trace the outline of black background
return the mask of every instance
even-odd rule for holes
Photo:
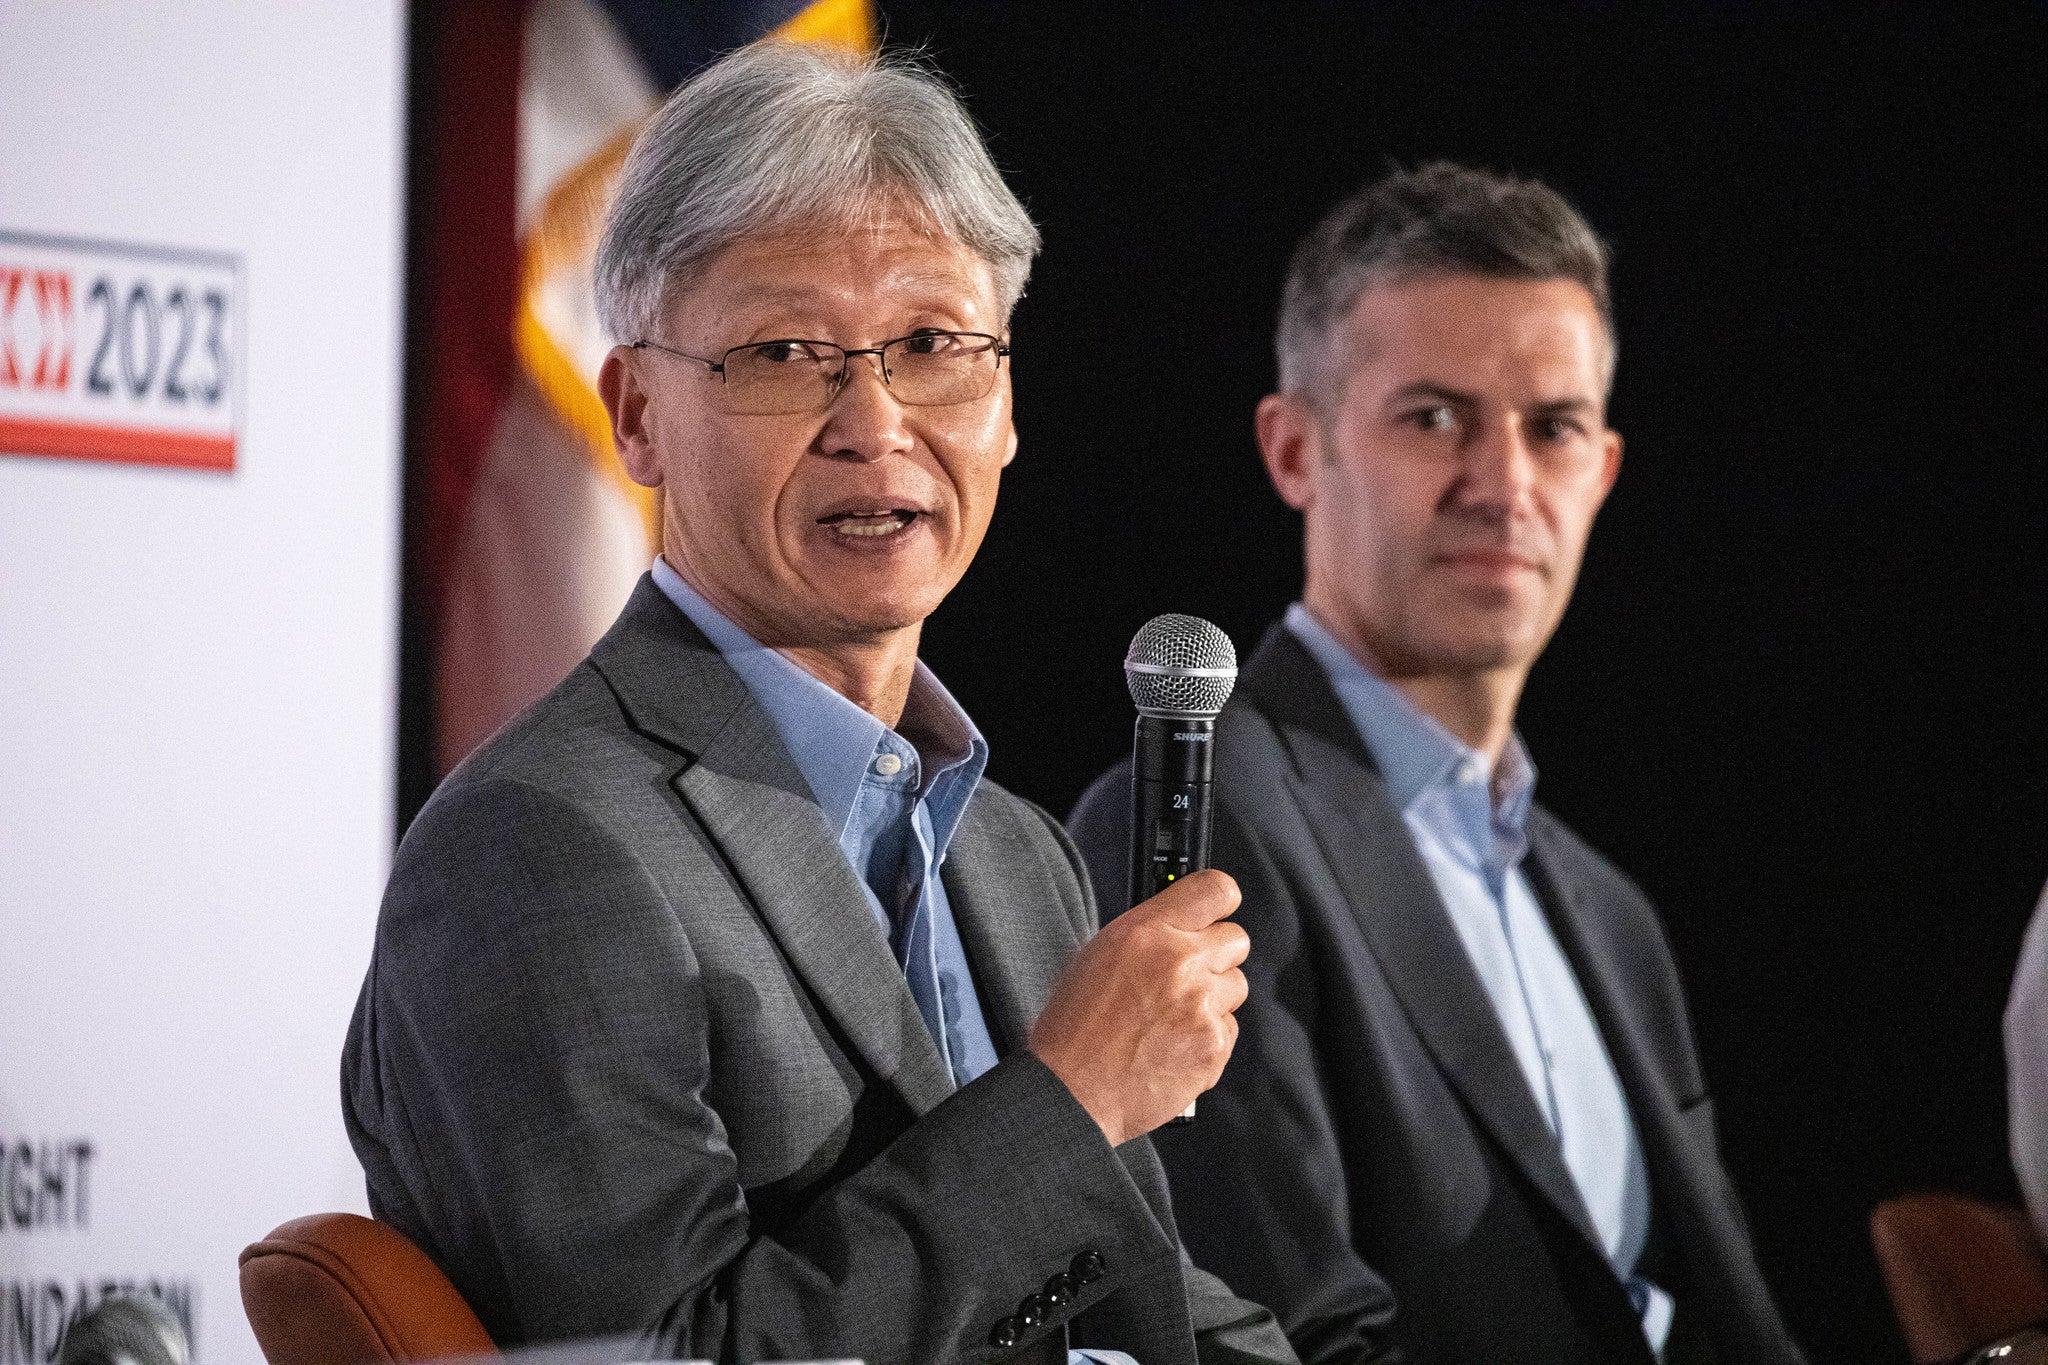
[[[1020,450],[980,562],[928,628],[925,655],[991,736],[993,776],[1062,814],[1090,777],[1128,748],[1130,716],[1117,662],[1138,624],[1166,609],[1210,616],[1247,648],[1298,589],[1299,523],[1267,489],[1250,433],[1252,407],[1271,382],[1271,318],[1290,245],[1332,202],[1388,162],[1443,157],[1547,178],[1615,243],[1621,363],[1612,419],[1629,443],[1620,482],[1596,530],[1575,605],[1534,675],[1520,716],[1547,803],[1644,884],[1671,920],[1724,1126],[1724,1147],[1792,1327],[1819,1362],[1905,1360],[1868,1248],[1864,1220],[1880,1197],[1939,1186],[2010,1199],[1998,1021],[2021,928],[2048,872],[2048,568],[2042,175],[2048,171],[2047,11],[2035,6],[1935,16],[1902,8],[1326,6],[1189,7],[882,1],[890,42],[923,45],[960,85],[1047,241],[1014,329]]]

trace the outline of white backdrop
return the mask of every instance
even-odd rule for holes
[[[47,1359],[62,1318],[115,1283],[155,1284],[194,1315],[204,1365],[254,1365],[260,1358],[238,1303],[235,1254],[285,1217],[363,1205],[336,1098],[338,1054],[367,951],[391,845],[399,518],[405,28],[402,0],[0,0],[0,432],[0,450],[56,445],[71,457],[0,453],[0,1365]],[[59,319],[57,278],[68,279],[70,314]]]

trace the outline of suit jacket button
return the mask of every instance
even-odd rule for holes
[[[1075,1289],[1074,1281],[1069,1273],[1061,1272],[1054,1275],[1047,1280],[1042,1293],[1048,1304],[1056,1308],[1063,1306],[1072,1301]]]
[[[1073,1258],[1068,1272],[1073,1281],[1081,1285],[1090,1284],[1101,1278],[1107,1271],[1107,1261],[1099,1251],[1090,1250],[1082,1253]]]
[[[1036,1328],[1046,1321],[1050,1308],[1050,1304],[1044,1295],[1033,1293],[1021,1301],[1014,1319],[1018,1326],[1025,1330]]]
[[[989,1339],[992,1346],[1001,1349],[1008,1349],[1017,1345],[1021,1334],[1019,1325],[1014,1318],[1006,1318],[997,1322],[991,1331]]]

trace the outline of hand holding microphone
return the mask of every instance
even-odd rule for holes
[[[1234,1012],[1247,996],[1247,981],[1239,968],[1250,948],[1247,934],[1226,920],[1241,900],[1235,882],[1221,871],[1203,871],[1176,880],[1165,891],[1117,918],[1090,940],[1067,966],[1028,1038],[1029,1049],[1065,1083],[1114,1146],[1148,1132],[1183,1112],[1219,1079],[1238,1035]]]
[[[1208,871],[1214,722],[1235,683],[1236,653],[1226,633],[1201,618],[1169,614],[1154,618],[1134,638],[1125,662],[1126,683],[1139,713],[1134,739],[1129,910],[1092,939],[1065,971],[1028,1042],[1032,1051],[1062,1079],[1115,1145],[1177,1118],[1192,1118],[1196,1095],[1216,1083],[1236,1041],[1235,1012],[1248,990],[1241,970],[1250,942],[1241,928],[1223,922],[1237,907],[1240,892],[1227,874]]]

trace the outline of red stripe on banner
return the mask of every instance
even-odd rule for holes
[[[414,301],[414,415],[408,459],[419,497],[412,535],[432,620],[439,621],[451,562],[515,367],[513,322],[519,281],[516,223],[518,104],[525,7],[521,0],[446,0],[428,7],[423,99],[429,106],[413,150],[423,163],[414,187],[414,211],[421,216],[410,288]]]
[[[190,468],[226,472],[235,468],[236,442],[234,435],[171,432],[141,428],[0,417],[0,453],[82,460]]]

